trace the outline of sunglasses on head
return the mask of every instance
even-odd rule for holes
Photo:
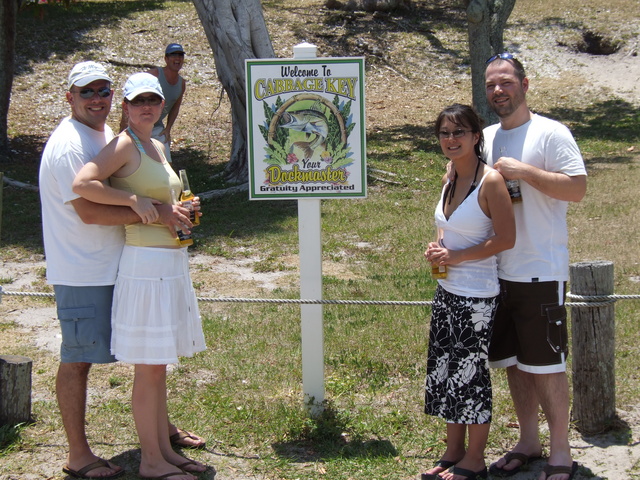
[[[515,57],[514,55],[508,52],[502,52],[504,53],[497,54],[489,58],[486,62],[486,64],[488,64],[498,59],[507,60],[514,59]]]
[[[76,92],[79,93],[80,97],[84,99],[88,99],[92,98],[96,94],[102,98],[106,98],[110,96],[112,91],[110,87],[101,87],[97,89],[94,89],[83,87]]]
[[[133,99],[128,101],[129,104],[135,107],[143,106],[144,105],[157,106],[162,103],[162,99],[160,96],[156,95],[147,96],[145,97],[138,95]]]

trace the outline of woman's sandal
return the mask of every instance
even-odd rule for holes
[[[454,466],[456,462],[441,459],[435,462],[434,467],[439,467],[444,469],[436,474],[431,474],[425,473],[421,474],[421,480],[442,480],[442,477],[439,476],[439,474],[445,471]]]
[[[466,469],[454,466],[451,472],[455,475],[464,477],[468,480],[476,480],[480,478],[486,479],[488,475],[488,470],[486,467],[482,470],[476,472]]]

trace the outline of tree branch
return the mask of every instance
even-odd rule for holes
[[[8,185],[33,191],[38,192],[39,188],[36,186],[11,179],[7,177],[3,177],[3,182]]]

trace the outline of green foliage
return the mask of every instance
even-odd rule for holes
[[[332,164],[332,168],[339,168],[352,162],[347,156],[351,150],[348,143],[342,141],[342,133],[337,118],[332,115],[329,118],[329,134],[327,140],[327,150],[333,159]],[[348,140],[350,134],[356,126],[353,122],[348,125],[346,123],[349,117],[351,110],[352,101],[350,100],[341,107],[339,98],[336,94],[332,103],[339,111],[345,125],[345,136]]]
[[[7,424],[0,426],[0,458],[1,458],[19,449],[21,438],[21,434],[27,426],[27,424],[22,423],[17,425],[9,425]]]
[[[270,256],[262,260],[258,261],[254,264],[253,269],[256,272],[264,273],[267,272],[276,272],[280,271],[291,270],[282,262],[281,262],[277,256]]]
[[[111,388],[115,388],[120,386],[124,384],[125,383],[125,379],[119,376],[110,376],[108,380]]]

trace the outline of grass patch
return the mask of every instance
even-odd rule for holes
[[[27,426],[26,424],[22,423],[17,425],[4,425],[0,426],[0,458],[13,452],[18,450],[20,446],[21,433]]]

